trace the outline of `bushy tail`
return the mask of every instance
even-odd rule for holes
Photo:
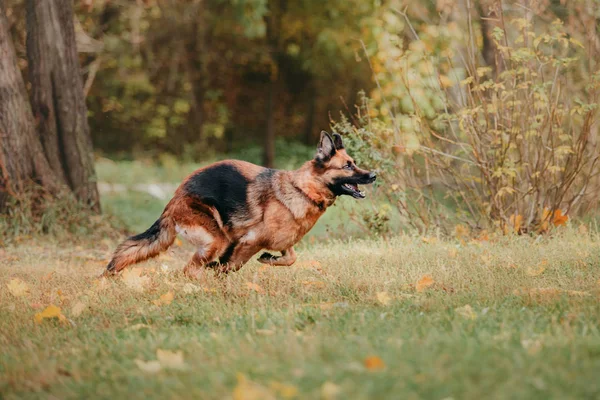
[[[104,274],[109,275],[117,273],[129,265],[137,263],[156,256],[162,251],[166,250],[174,241],[176,237],[176,232],[172,219],[163,215],[147,230],[140,234],[130,237],[118,246],[114,254],[112,259],[109,263]]]

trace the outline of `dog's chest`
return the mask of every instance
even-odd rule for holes
[[[320,216],[312,213],[307,213],[304,218],[296,218],[290,213],[282,212],[265,219],[265,247],[271,250],[280,251],[290,248],[303,238],[306,233],[312,228]]]

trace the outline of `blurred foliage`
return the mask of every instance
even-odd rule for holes
[[[353,104],[358,90],[372,88],[368,64],[356,62],[362,28],[370,23],[377,1],[335,0],[325,4],[312,0],[289,1],[285,0],[150,0],[133,2],[126,0],[87,0],[78,3],[77,16],[85,33],[102,45],[100,51],[84,55],[83,65],[90,84],[88,103],[94,142],[98,150],[109,154],[142,151],[169,152],[190,160],[204,160],[221,153],[245,149],[252,144],[261,144],[269,121],[273,122],[278,136],[313,145],[319,130],[328,125],[328,113],[343,110],[346,104]],[[268,107],[268,82],[275,82],[275,105],[271,111]]]
[[[402,1],[391,1],[379,17],[380,26],[371,49],[366,46],[377,86],[363,101],[357,116],[339,118],[334,130],[347,135],[350,149],[382,171],[380,193],[404,215],[405,221],[422,231],[439,230],[450,234],[459,223],[475,235],[490,229],[518,233],[545,232],[568,221],[568,215],[582,215],[597,207],[600,188],[598,160],[599,140],[597,118],[600,70],[598,64],[600,37],[597,28],[600,15],[595,1],[535,2],[535,7],[527,7],[519,2],[475,2],[470,9],[451,0],[444,0],[432,5],[405,7]],[[369,229],[380,233],[379,223]]]

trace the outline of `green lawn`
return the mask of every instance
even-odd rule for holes
[[[542,398],[571,399],[600,398],[600,242],[596,236],[568,229],[552,238],[531,239],[524,237],[500,238],[487,242],[464,243],[403,236],[389,240],[322,242],[305,245],[293,267],[263,267],[254,261],[222,280],[209,275],[200,281],[187,281],[179,271],[192,252],[185,244],[118,279],[106,281],[96,279],[115,244],[106,239],[80,248],[49,243],[23,244],[0,251],[0,346],[0,397],[7,399],[38,398],[201,398],[205,399],[334,398],[520,399]],[[43,319],[37,324],[34,316],[52,303],[60,308],[65,320]],[[18,283],[23,281],[29,290],[25,293]],[[179,358],[163,351],[181,352]]]

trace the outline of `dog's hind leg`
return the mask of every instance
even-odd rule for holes
[[[296,261],[297,257],[293,247],[290,248],[281,252],[282,256],[275,256],[267,252],[263,253],[258,260],[260,263],[267,264],[275,266],[290,266]]]
[[[249,261],[251,257],[257,253],[262,248],[254,244],[242,243],[235,242],[230,244],[222,255],[220,256],[218,265],[214,265],[215,269],[220,273],[225,273],[238,271],[244,265]],[[213,266],[211,262],[211,267]]]

